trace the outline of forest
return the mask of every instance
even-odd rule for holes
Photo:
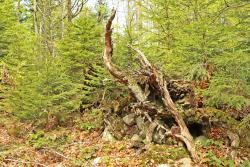
[[[0,0],[0,166],[7,167],[202,167],[250,167],[250,2],[246,0]]]

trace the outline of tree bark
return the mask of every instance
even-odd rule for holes
[[[64,37],[64,0],[61,0],[61,39],[65,38]]]
[[[73,19],[72,12],[72,4],[71,0],[67,0],[67,17],[69,22],[72,22],[72,17]]]
[[[34,14],[33,12],[34,22],[34,27],[35,35],[38,35],[38,31],[37,18],[37,0],[34,0],[33,5]]]

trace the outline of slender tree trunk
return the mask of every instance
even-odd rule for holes
[[[72,9],[72,4],[71,0],[67,0],[67,11],[68,21],[71,22],[72,22],[72,18],[73,18],[72,14],[72,10],[71,7]]]
[[[101,9],[100,9],[104,4],[103,0],[98,0],[98,5],[99,9],[98,10],[98,14],[97,21],[100,22],[103,20],[103,14]]]
[[[61,3],[61,39],[65,38],[64,37],[64,0],[62,0]]]
[[[34,20],[34,27],[35,35],[37,36],[38,35],[38,31],[37,18],[37,0],[34,0],[33,4],[33,8],[34,12],[33,14]]]
[[[19,22],[21,22],[22,18],[21,4],[21,0],[18,0],[17,5],[17,17]]]
[[[141,37],[140,35],[142,28],[142,20],[141,15],[142,17],[141,10],[141,3],[143,2],[139,1],[137,2],[135,8],[136,6],[136,22],[137,32],[138,46],[140,46],[140,41]]]

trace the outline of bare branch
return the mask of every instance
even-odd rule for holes
[[[128,45],[128,47],[137,52],[139,55],[141,59],[143,64],[144,64],[144,66],[148,67],[152,67],[151,63],[149,62],[143,52],[142,52],[138,49],[133,47],[130,45]]]
[[[68,159],[68,157],[67,157],[61,153],[58,152],[50,148],[44,147],[43,149],[49,152],[57,155],[66,159]]]
[[[76,1],[78,2],[74,4],[77,4],[75,6],[73,5],[72,9],[70,10],[74,11],[73,10],[77,5],[77,8],[75,12],[73,13],[72,11],[73,15],[72,13],[72,18],[75,18],[78,14],[79,16],[79,14],[82,10],[84,5],[89,1],[87,0],[81,0],[81,3],[80,1]]]
[[[116,10],[113,9],[110,17],[107,24],[106,23],[105,40],[105,47],[103,56],[104,62],[110,73],[121,82],[127,84],[128,82],[128,81],[125,77],[119,70],[114,67],[113,66],[111,59],[112,59],[113,49],[112,44],[112,40],[111,36],[112,32],[111,25],[112,27],[112,22],[116,14]]]

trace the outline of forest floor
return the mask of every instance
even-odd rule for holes
[[[129,140],[110,142],[106,142],[102,140],[102,130],[99,129],[87,131],[80,130],[78,126],[57,127],[52,130],[46,131],[34,129],[30,124],[21,123],[6,115],[0,114],[0,166],[6,167],[27,166],[69,167],[80,166],[99,166],[110,166],[119,167],[150,166],[154,167],[160,164],[168,164],[174,166],[182,166],[181,163],[187,166],[193,166],[187,152],[182,146],[174,145],[165,145],[151,144],[141,147],[134,147],[133,143]],[[229,154],[229,148],[224,146],[219,142],[211,142],[204,145],[197,145],[197,149],[201,158],[201,162],[198,166],[233,166],[234,162],[224,156]],[[248,161],[250,153],[249,149],[241,148],[237,151],[239,156],[235,161],[243,160]],[[247,167],[247,163],[241,167]]]

